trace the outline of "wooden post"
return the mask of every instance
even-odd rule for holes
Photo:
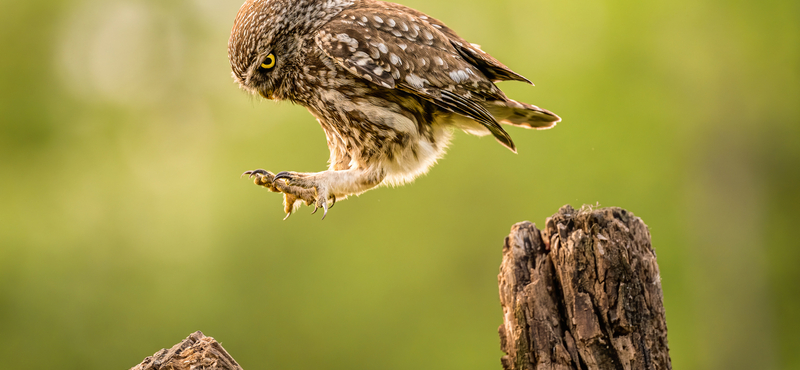
[[[504,321],[499,330],[502,350],[507,354],[500,360],[505,370],[528,370],[671,369],[667,340],[667,333],[659,273],[647,226],[631,213],[619,208],[589,209],[574,210],[571,206],[563,206],[558,213],[547,219],[544,232],[539,230],[531,222],[522,222],[513,226],[503,248],[503,258],[498,279]],[[242,370],[233,358],[214,340],[198,331],[168,350],[163,349],[130,370],[187,370],[191,369],[224,370]]]
[[[499,330],[502,350],[507,354],[500,360],[506,370],[559,369],[671,369],[667,340],[667,331],[659,272],[647,225],[631,213],[619,208],[583,209],[577,211],[568,205],[561,208],[558,213],[547,219],[544,231],[540,231],[531,222],[522,222],[513,226],[503,248],[503,258],[498,279],[504,321]]]

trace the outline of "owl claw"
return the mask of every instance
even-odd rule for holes
[[[257,170],[248,171],[244,172],[240,177],[240,178],[246,176],[244,175],[248,175],[249,178],[252,178],[258,174],[266,176],[269,172],[263,169],[255,169]]]
[[[244,177],[246,175],[253,180],[254,177],[254,182],[256,185],[263,186],[274,192],[279,192],[274,183],[274,176],[271,172],[261,169],[256,169],[258,170],[247,171],[243,173],[240,177]]]
[[[322,204],[324,212],[323,211],[323,216],[321,220],[324,220],[328,212],[329,208],[327,204],[327,202],[323,202]]]
[[[318,187],[313,179],[309,174],[284,171],[274,174],[268,171],[261,169],[243,172],[242,177],[247,176],[250,178],[256,178],[254,182],[258,185],[266,187],[271,191],[284,193],[285,197],[292,197],[288,200],[284,200],[286,216],[284,220],[286,219],[293,213],[295,201],[303,201],[307,205],[314,204],[313,215],[317,212],[319,208],[323,208],[323,221],[327,215],[328,211],[336,202],[336,196],[332,194],[330,195],[325,187]]]
[[[283,172],[280,172],[276,175],[275,176],[274,180],[283,179],[290,181],[293,179],[293,175],[291,172],[285,171],[281,171]]]
[[[311,214],[315,214],[320,207],[324,210],[322,220],[324,220],[327,214],[328,210],[332,208],[335,205],[336,201],[336,196],[331,194],[330,198],[331,202],[330,206],[328,205],[326,201],[322,201],[318,200],[315,204],[315,207]]]

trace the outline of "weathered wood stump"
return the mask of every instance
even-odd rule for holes
[[[574,210],[571,206],[563,206],[558,213],[547,219],[544,232],[539,230],[531,222],[522,222],[513,226],[503,248],[503,258],[498,278],[504,322],[499,329],[502,350],[507,354],[500,360],[506,370],[574,369],[583,370],[608,369],[671,369],[659,271],[647,227],[639,218],[621,208],[589,209]],[[233,358],[214,340],[198,331],[168,350],[164,348],[131,370],[242,370]]]
[[[631,213],[619,208],[589,209],[574,210],[571,206],[563,206],[558,213],[547,219],[544,232],[539,230],[530,221],[514,224],[503,249],[503,258],[498,279],[504,322],[499,329],[502,350],[507,354],[500,361],[507,370],[555,369],[671,369],[659,271],[647,226]]]
[[[175,345],[169,350],[163,349],[153,355],[148,357],[140,364],[130,369],[132,370],[193,370],[197,369],[210,370],[243,370],[237,363],[214,338],[208,337],[198,330],[181,342]]]

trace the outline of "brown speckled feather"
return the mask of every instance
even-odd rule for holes
[[[440,22],[428,16],[408,13],[406,8],[399,5],[366,0],[356,2],[353,7],[346,9],[319,30],[315,38],[317,44],[326,54],[353,74],[386,88],[397,89],[416,95],[445,109],[471,118],[485,126],[501,143],[514,150],[513,142],[494,117],[480,102],[497,100],[508,101],[505,96],[482,71],[479,67],[465,60],[457,48],[467,43],[461,39],[454,40],[442,31],[446,28]],[[455,35],[452,31],[446,29],[449,34]]]

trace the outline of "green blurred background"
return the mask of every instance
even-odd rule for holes
[[[800,194],[800,4],[796,1],[542,1],[408,0],[403,3],[435,16],[538,85],[501,83],[507,95],[557,112],[565,120],[553,130],[539,132],[508,128],[520,151],[516,156],[490,139],[458,133],[446,157],[426,176],[401,188],[381,188],[338,204],[323,223],[307,209],[282,222],[281,197],[238,177],[248,169],[315,171],[324,169],[328,155],[322,130],[304,108],[247,97],[232,81],[226,54],[227,37],[241,0],[4,0],[0,17],[0,352],[4,369],[125,369],[198,330],[217,338],[246,369],[500,369],[497,327],[502,322],[496,282],[503,239],[513,223],[527,219],[540,225],[563,204],[621,206],[646,220],[659,258],[673,364],[676,369],[800,369],[800,243],[796,235]]]

